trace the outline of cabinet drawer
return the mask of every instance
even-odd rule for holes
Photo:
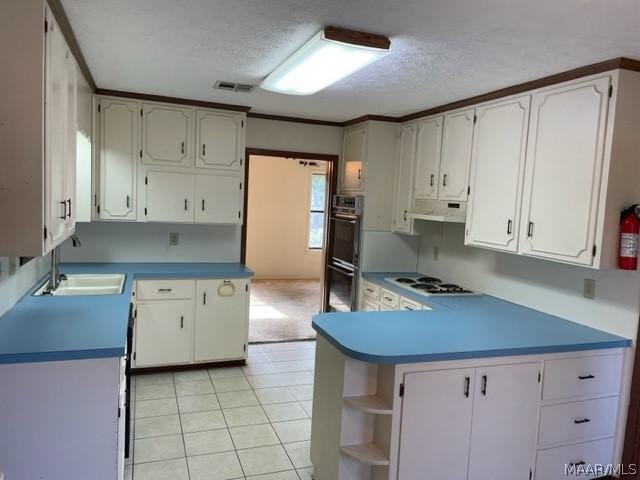
[[[381,291],[381,298],[380,300],[382,304],[392,309],[399,309],[399,295],[396,294],[388,290],[383,288]]]
[[[591,465],[607,465],[612,462],[614,438],[610,438],[596,441],[538,451],[537,454],[535,472],[535,480],[553,480],[582,479],[593,478],[599,475],[584,475],[580,473],[565,475],[565,466],[569,467],[572,464],[578,464],[578,467],[587,468]]]
[[[195,280],[181,280],[169,279],[167,280],[150,280],[138,281],[136,290],[138,300],[180,299],[190,299],[194,298],[195,290]]]
[[[622,364],[622,355],[610,355],[553,360],[545,362],[545,368],[543,388],[543,400],[550,400],[577,397],[607,395],[615,395],[619,393]]]
[[[589,440],[604,437],[613,436],[615,432],[616,418],[618,403],[618,396],[569,403],[541,407],[540,423],[539,446],[547,446],[557,444]]]
[[[372,283],[368,281],[364,280],[363,283],[363,292],[365,296],[369,297],[373,300],[377,302],[379,300],[381,287]]]
[[[402,310],[422,310],[422,305],[414,301],[408,299],[404,297],[401,297],[399,303],[401,311]]]
[[[379,309],[379,305],[375,302],[372,301],[368,299],[365,299],[363,303],[363,311],[378,311]]]

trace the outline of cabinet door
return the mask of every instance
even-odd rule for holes
[[[163,222],[190,223],[194,222],[194,199],[195,175],[188,174],[151,171],[147,173],[146,186],[147,193],[146,198],[146,213],[148,221]]]
[[[250,281],[246,279],[214,280],[197,280],[196,287],[195,355],[195,361],[207,361],[244,358],[248,339],[249,298],[248,287]]]
[[[366,151],[366,132],[364,127],[346,131],[343,138],[341,184],[342,190],[358,192],[364,189],[364,170]]]
[[[142,163],[149,164],[171,166],[191,166],[193,162],[193,110],[189,108],[183,108],[164,105],[142,104]]]
[[[397,232],[411,233],[413,222],[408,216],[412,208],[413,198],[413,185],[417,131],[417,125],[413,123],[402,127],[401,128],[398,151],[398,159],[396,177],[394,211],[393,226],[393,230]]]
[[[147,366],[186,363],[192,361],[193,355],[193,333],[194,307],[193,300],[186,300],[182,301],[161,301],[150,303],[142,303],[137,305],[136,334],[136,367]]]
[[[139,154],[138,128],[139,114],[139,103],[121,100],[102,99],[99,104],[100,118],[100,209],[99,214],[101,220],[136,220],[136,198],[135,191],[137,158]]]
[[[598,207],[604,151],[605,132],[609,97],[610,76],[593,79],[547,90],[533,96],[525,175],[519,251],[524,254],[584,265],[592,265]]]
[[[438,184],[440,163],[442,148],[442,135],[444,118],[441,116],[421,120],[418,124],[417,151],[414,190],[414,198],[424,200],[437,199]]]
[[[235,176],[209,175],[197,175],[195,178],[195,223],[225,224],[237,224],[242,223],[242,183],[239,177]]]
[[[440,182],[438,192],[438,199],[448,201],[466,201],[467,193],[474,124],[474,108],[444,115],[444,123],[442,153],[440,168]]]
[[[406,374],[404,378],[404,394],[402,405],[398,480],[433,479],[442,478],[444,470],[448,480],[467,480],[467,473],[473,402],[472,397],[474,378],[474,369],[456,369]]]
[[[197,111],[197,140],[196,167],[201,168],[240,171],[243,163],[244,136],[244,125],[243,116],[236,114],[222,113],[207,111]]]
[[[77,135],[77,67],[75,59],[68,48],[66,58],[66,87],[65,140],[65,154],[64,181],[65,195],[67,199],[67,215],[66,228],[67,232],[72,233],[75,229],[76,212],[77,208],[76,199],[76,157]]]
[[[67,108],[67,58],[69,52],[60,28],[52,17],[48,19],[49,25],[46,48],[46,91],[45,143],[45,167],[46,225],[47,229],[46,250],[53,248],[63,241],[67,237],[68,199],[65,183],[67,136],[66,112]]]
[[[365,311],[379,311],[380,309],[379,305],[377,303],[365,298],[363,301],[363,306],[362,310]]]
[[[526,149],[526,144],[529,116],[530,95],[493,104],[482,106],[477,109],[477,121],[474,135],[471,167],[470,188],[466,220],[466,244],[513,252],[517,251],[517,237],[519,229],[520,208]]]
[[[540,383],[538,381],[539,363],[488,367],[476,369],[471,444],[469,462],[469,480],[494,480],[498,478],[513,480],[528,480],[534,460]]]

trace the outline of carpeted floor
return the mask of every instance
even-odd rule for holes
[[[259,342],[288,341],[315,338],[315,332],[311,326],[311,317],[320,311],[321,284],[319,280],[253,280],[251,286],[250,321],[249,342]]]

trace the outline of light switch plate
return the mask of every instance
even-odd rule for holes
[[[172,246],[177,246],[179,243],[179,233],[177,232],[170,232],[169,245]]]
[[[583,294],[584,298],[591,299],[595,299],[596,291],[595,292],[596,287],[596,283],[595,279],[584,278],[584,282],[583,289]]]

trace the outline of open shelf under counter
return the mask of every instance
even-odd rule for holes
[[[388,456],[376,445],[372,443],[368,443],[364,444],[341,446],[341,452],[349,456],[362,463],[373,466],[389,466],[389,461]]]
[[[394,410],[381,399],[375,395],[368,395],[366,396],[353,396],[345,397],[344,400],[345,404],[362,411],[373,414],[382,415],[391,415]]]

